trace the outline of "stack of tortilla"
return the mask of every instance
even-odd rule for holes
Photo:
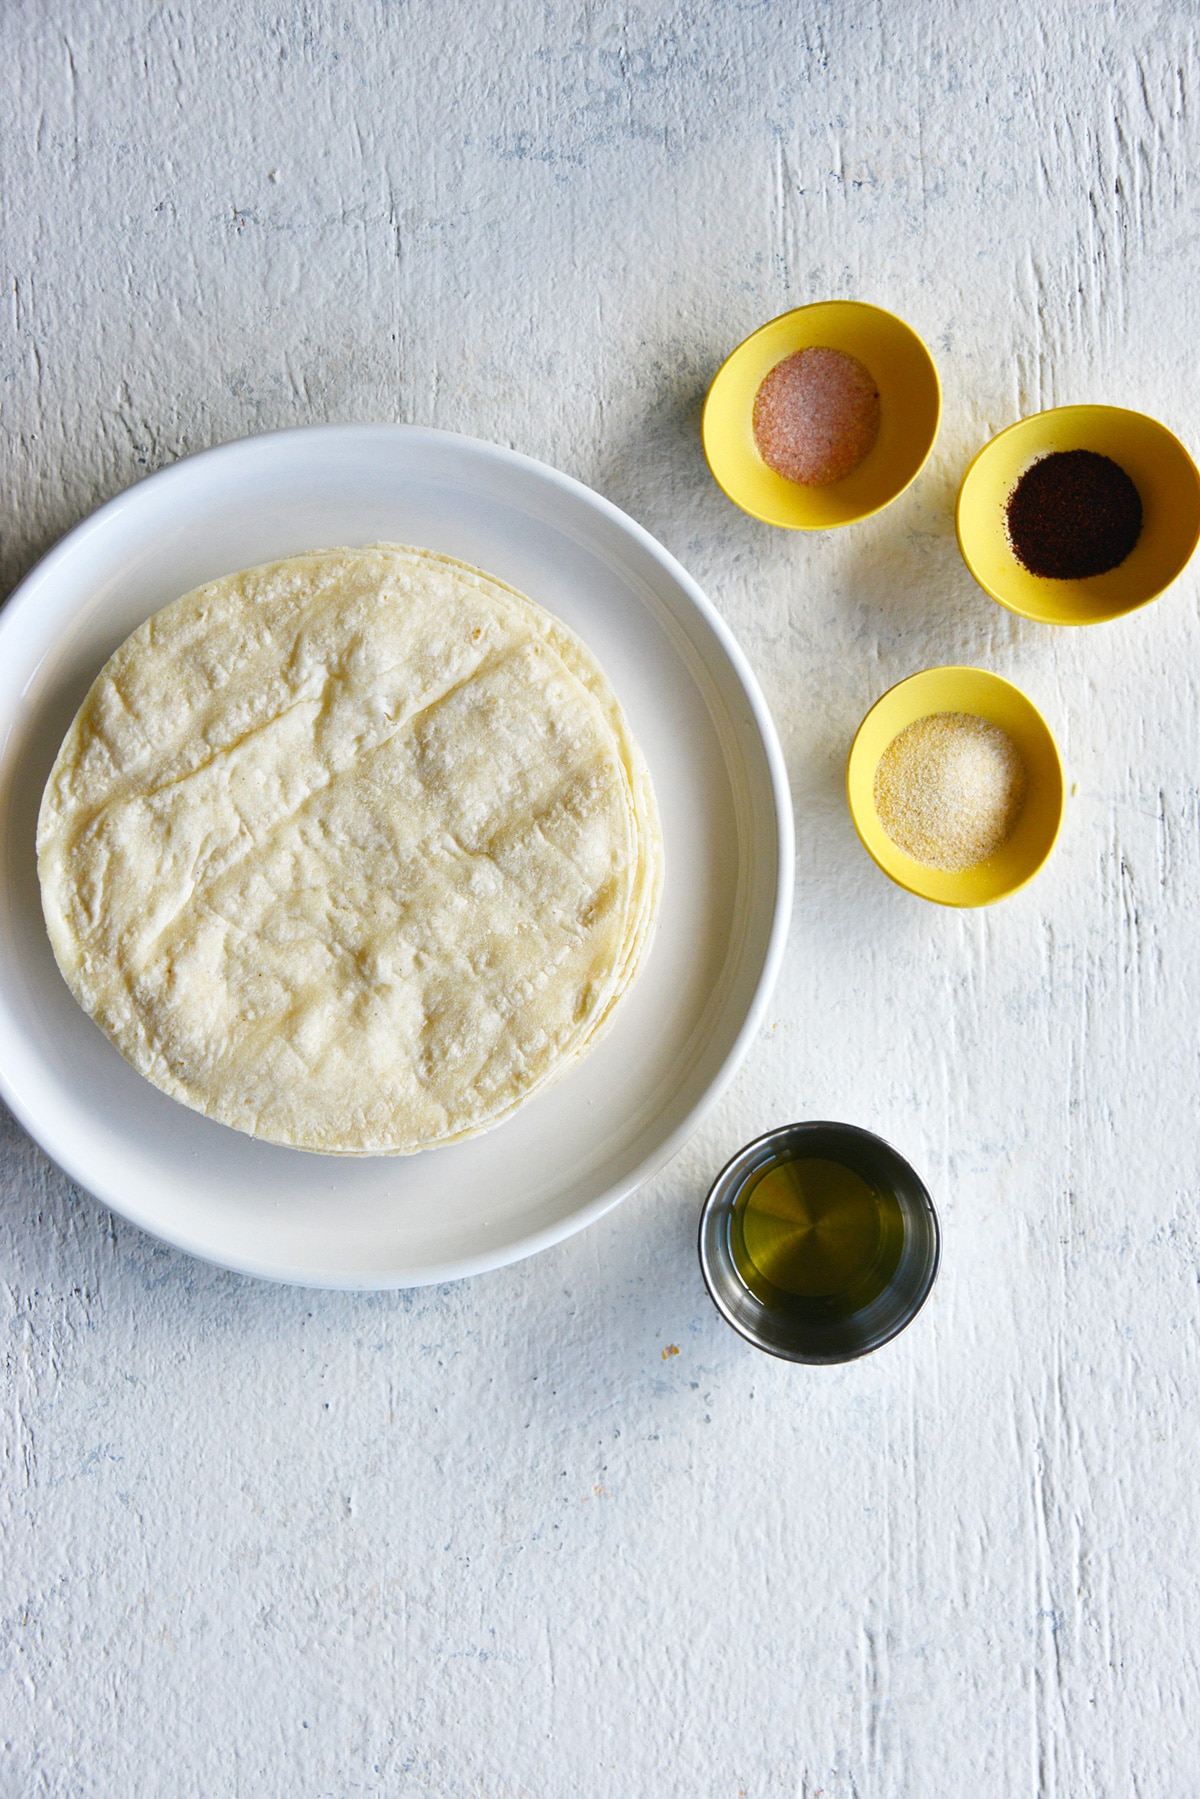
[[[42,800],[37,842],[44,911],[56,959],[77,1000],[137,1069],[162,1090],[217,1121],[278,1144],[336,1154],[401,1154],[452,1142],[499,1124],[565,1072],[596,1042],[646,958],[662,880],[661,832],[648,770],[611,687],[589,650],[554,616],[488,574],[427,550],[380,545],[307,554],[212,581],[147,620],[106,663],[65,738]]]

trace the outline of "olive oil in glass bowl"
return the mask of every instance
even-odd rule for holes
[[[812,1122],[786,1126],[748,1144],[719,1175],[706,1201],[700,1225],[700,1265],[711,1297],[728,1322],[754,1345],[786,1359],[817,1364],[847,1361],[879,1347],[910,1322],[926,1299],[936,1276],[940,1250],[939,1226],[930,1196],[910,1165],[878,1137],[850,1125]]]

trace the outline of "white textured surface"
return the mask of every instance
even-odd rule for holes
[[[272,1289],[191,1263],[101,1213],[10,1125],[2,1146],[5,1333],[0,1789],[4,1794],[596,1796],[1192,1795],[1200,1786],[1196,1718],[1197,1348],[1198,628],[1195,573],[1134,619],[1071,635],[1016,621],[972,587],[952,539],[952,494],[969,455],[991,431],[1039,405],[1096,398],[1143,408],[1196,443],[1194,364],[1200,325],[1200,59],[1191,5],[756,4],[269,4],[11,0],[4,10],[0,192],[8,324],[1,348],[4,588],[94,503],[187,450],[272,426],[323,419],[408,418],[510,442],[591,482],[657,533],[701,580],[740,635],[777,711],[795,784],[799,844],[797,920],[774,1018],[731,1094],[663,1178],[591,1232],[529,1263],[449,1289],[373,1299]],[[759,1358],[722,1325],[701,1291],[692,1240],[702,1190],[727,1153],[762,1127],[801,1116],[842,1116],[883,1132],[928,1175],[947,1229],[942,1280],[916,1327],[862,1365],[810,1373]],[[727,348],[787,304],[841,293],[892,305],[931,342],[946,384],[944,430],[926,475],[879,519],[815,542],[775,533],[736,514],[706,477],[696,431],[703,388]],[[957,658],[1013,676],[1047,712],[1077,787],[1052,864],[1028,891],[986,915],[943,914],[889,886],[856,845],[841,797],[842,758],[861,712],[897,676]]]

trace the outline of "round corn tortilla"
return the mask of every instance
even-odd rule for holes
[[[380,545],[302,555],[213,581],[155,614],[108,660],[66,736],[43,796],[37,840],[44,913],[56,959],[77,1000],[137,1069],[161,1089],[219,1122],[287,1146],[338,1154],[406,1153],[467,1137],[499,1123],[575,1062],[606,1027],[646,954],[662,880],[661,836],[649,774],[610,685],[585,645],[542,608],[482,571],[421,549]]]

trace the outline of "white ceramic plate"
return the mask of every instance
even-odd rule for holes
[[[0,617],[0,1091],[22,1124],[69,1175],[131,1221],[198,1256],[255,1275],[314,1285],[376,1289],[434,1282],[496,1267],[556,1241],[597,1218],[666,1163],[734,1073],[766,1006],[786,937],[792,885],[792,817],[782,754],[757,684],[734,640],[693,580],[643,529],[574,480],[505,449],[455,435],[394,425],[292,430],[232,444],[188,459],[126,491],[67,536],[24,582]],[[208,578],[307,549],[382,540],[429,546],[490,570],[566,620],[599,655],[649,760],[664,820],[666,883],[654,948],[607,1038],[569,1075],[496,1131],[459,1145],[404,1158],[330,1159],[261,1143],[183,1108],[141,1078],[75,1004],[55,966],[41,917],[33,844],[39,796],[65,729],[103,661],[147,615]]]

